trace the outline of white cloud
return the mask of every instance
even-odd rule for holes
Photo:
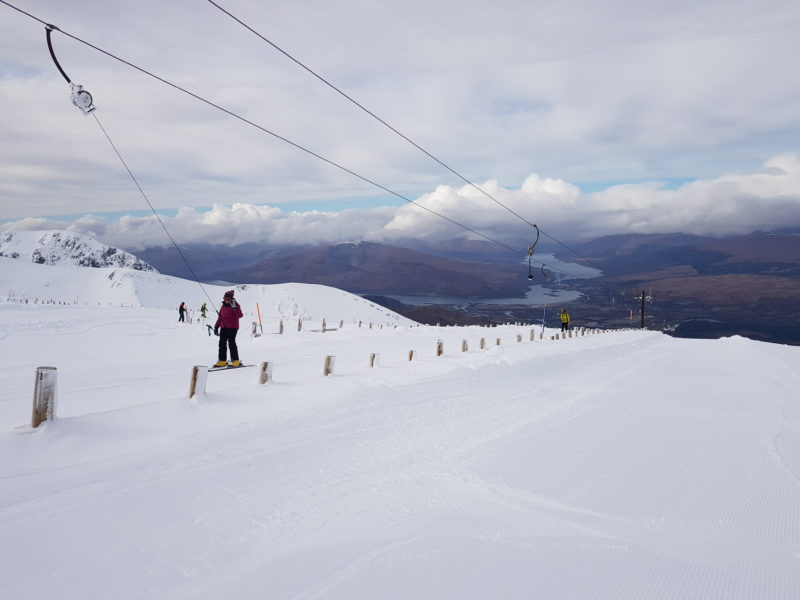
[[[503,188],[493,179],[479,186],[505,206],[565,242],[620,233],[657,233],[686,232],[715,236],[738,234],[800,224],[800,156],[782,155],[772,158],[756,171],[723,175],[713,179],[697,180],[672,190],[657,182],[613,186],[601,192],[582,194],[577,186],[561,180],[530,174],[520,189]],[[410,204],[397,207],[346,210],[340,212],[286,211],[274,206],[240,203],[215,206],[207,212],[184,206],[175,217],[161,217],[174,239],[181,244],[209,242],[230,245],[252,242],[279,244],[312,244],[364,240],[392,243],[402,238],[429,241],[476,236],[446,220]],[[453,187],[442,185],[417,199],[416,203],[498,241],[524,249],[533,233],[529,226],[472,186]],[[165,246],[169,241],[156,217],[124,217],[114,220],[89,215],[72,222],[30,218],[7,223],[2,229],[66,229],[91,235],[105,242],[133,250],[148,246]]]

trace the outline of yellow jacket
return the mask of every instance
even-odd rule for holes
[[[561,313],[560,314],[560,318],[562,323],[569,323],[570,321],[570,317],[568,313],[567,312],[563,312]]]

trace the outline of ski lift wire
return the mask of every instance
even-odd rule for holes
[[[538,236],[538,229],[536,225],[497,199],[485,190],[474,183],[459,172],[405,135],[382,118],[305,64],[219,4],[213,0],[207,0],[208,2],[296,64],[389,129],[467,184],[481,193],[510,213],[528,225],[537,228],[537,238]],[[543,231],[546,236],[563,247],[585,260],[591,261],[593,260],[582,255],[553,236]]]
[[[215,305],[208,293],[183,252],[170,233],[160,216],[155,209],[133,173],[97,116],[95,110],[91,114],[122,164],[161,226],[175,248],[178,252],[184,262],[211,305]]]
[[[30,13],[18,8],[5,0],[0,0],[1,3],[34,20],[61,33],[66,36],[100,53],[185,94],[249,125],[314,157],[390,194],[418,207],[472,233],[506,249],[518,255],[520,251],[510,246],[423,205],[416,202],[364,176],[270,130],[189,90],[89,42],[58,27],[52,25]],[[558,270],[562,274],[575,278],[580,278],[566,271]],[[533,224],[521,217],[526,223]]]

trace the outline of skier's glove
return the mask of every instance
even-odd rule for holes
[[[231,307],[235,309],[237,307],[237,303],[235,299],[232,299],[231,302]]]
[[[215,336],[219,336],[219,327],[215,327],[214,330],[214,334]]]

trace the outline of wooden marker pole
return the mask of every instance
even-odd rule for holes
[[[273,364],[269,362],[262,362],[260,366],[259,373],[259,384],[265,384],[273,379],[272,373],[273,369]]]
[[[468,350],[468,342],[465,338],[463,341],[462,339],[461,350],[463,352],[467,352]]]
[[[335,356],[326,356],[325,359],[323,373],[324,376],[329,376],[333,374],[335,365]]]
[[[205,390],[208,372],[208,366],[194,366],[192,370],[189,393],[189,399],[195,399],[198,401],[202,401],[205,396]]]
[[[444,352],[444,347],[442,339],[437,341],[436,350],[436,356],[442,356]]]
[[[256,303],[258,319],[258,321],[261,333],[263,334],[263,327],[261,315],[260,310],[258,303]]]
[[[369,366],[372,368],[378,366],[379,362],[379,355],[376,353],[371,353],[369,359]]]
[[[485,349],[486,346],[485,342],[485,338],[481,338],[479,344],[480,349]]]
[[[56,415],[56,403],[57,371],[56,367],[47,366],[37,367],[36,373],[34,395],[33,400],[32,427],[37,428],[42,422],[53,420]]]

